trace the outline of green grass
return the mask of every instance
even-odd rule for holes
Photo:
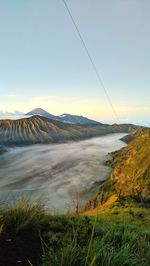
[[[110,165],[114,168],[109,179],[106,181],[110,183],[118,197],[132,197],[135,201],[144,203],[150,206],[150,177],[149,179],[150,173],[150,155],[149,157],[150,149],[150,130],[148,129],[140,132],[142,133],[137,137],[126,147],[120,150],[113,153],[113,158],[109,161]]]
[[[0,265],[6,266],[9,265],[14,266],[18,265],[49,266],[105,266],[146,266],[150,265],[150,226],[148,222],[149,217],[146,212],[141,209],[135,212],[129,212],[126,218],[120,214],[115,213],[107,216],[100,216],[92,218],[78,216],[60,215],[53,216],[44,211],[43,207],[39,205],[32,205],[24,199],[8,208],[1,208],[0,217],[0,249],[1,253],[0,260]]]

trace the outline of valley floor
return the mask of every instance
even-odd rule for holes
[[[72,202],[76,192],[80,193],[81,200],[83,204],[91,198],[92,194],[96,193],[98,188],[99,182],[107,178],[111,170],[109,166],[104,165],[105,161],[109,159],[108,153],[119,149],[125,146],[125,143],[119,139],[126,134],[117,133],[77,142],[73,142],[62,144],[33,145],[26,147],[17,147],[9,148],[7,152],[0,156],[0,201],[8,203],[15,199],[16,200],[23,197],[29,198],[32,202],[39,200],[47,207],[52,210],[55,210],[60,213],[66,212],[66,209],[72,209]]]

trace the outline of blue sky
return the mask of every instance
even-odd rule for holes
[[[33,108],[38,107],[44,108],[54,114],[68,113],[81,114],[98,120],[115,118],[103,91],[100,87],[92,67],[63,4],[62,0],[6,0],[0,0],[0,110],[18,110],[26,112]],[[149,17],[150,4],[150,0],[66,0],[91,54],[106,87],[120,119],[148,119],[150,114],[149,102],[150,96],[150,15]]]

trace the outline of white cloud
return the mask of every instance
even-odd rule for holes
[[[15,94],[9,94],[6,96],[12,98],[18,96]]]

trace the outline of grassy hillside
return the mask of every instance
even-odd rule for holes
[[[78,125],[74,125],[60,122],[50,119],[39,116],[32,116],[34,117],[20,119],[16,120],[0,120],[0,145],[20,145],[40,143],[57,142],[62,142],[70,140],[79,140],[88,138],[96,136],[104,135],[109,133],[124,132],[129,132],[137,127],[133,125],[114,125],[112,126],[100,124],[101,125],[90,125],[84,126]]]
[[[44,211],[40,205],[30,205],[28,201],[23,200],[4,210],[1,206],[0,215],[0,265],[5,266],[27,265],[42,266],[103,266],[146,266],[150,265],[150,224],[149,222],[150,216],[147,210],[140,212],[136,210],[135,213],[129,209],[124,214],[120,212],[120,214],[112,213],[108,215],[102,215],[95,218],[91,218],[80,216],[67,215],[59,216],[54,216]]]
[[[86,205],[86,210],[99,206],[99,210],[102,209],[103,211],[102,205],[105,204],[107,205],[116,204],[116,202],[124,204],[131,201],[137,202],[138,204],[149,207],[150,205],[150,130],[142,130],[141,134],[126,147],[117,152],[112,153],[113,158],[107,163],[113,167],[113,170],[109,178],[100,185],[98,192]]]
[[[138,128],[132,131],[127,135],[122,138],[122,142],[123,141],[128,144],[143,133],[147,131],[148,130],[150,130],[148,128],[144,127],[138,127]]]
[[[125,148],[120,151],[115,153],[113,158],[111,162],[115,167],[110,177],[110,181],[113,185],[114,189],[118,196],[129,196],[136,199],[140,201],[145,201],[150,202],[150,130],[148,130],[142,134],[133,141]]]

